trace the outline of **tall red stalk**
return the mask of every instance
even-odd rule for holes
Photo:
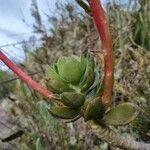
[[[112,43],[111,36],[109,30],[109,26],[108,26],[106,17],[105,17],[103,9],[101,5],[100,0],[89,0],[89,4],[91,9],[92,16],[100,36],[102,43],[103,50],[104,62],[104,79],[103,81],[104,85],[104,89],[101,99],[102,97],[102,102],[105,106],[109,106],[114,82],[114,56],[112,48]]]
[[[31,79],[31,77],[29,76],[19,68],[10,60],[9,59],[1,50],[0,52],[0,61],[1,59],[4,63],[5,64],[21,79],[22,80],[30,87],[41,94],[45,97],[51,97],[52,95],[53,94],[41,85],[35,81]]]

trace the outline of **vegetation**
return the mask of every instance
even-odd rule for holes
[[[43,30],[44,26],[41,21],[37,5],[33,0],[32,13],[36,21],[34,29],[42,35],[43,39],[43,43],[41,47],[32,52],[28,50],[28,45],[24,46],[26,53],[26,58],[23,64],[25,69],[29,72],[35,71],[40,72],[33,76],[34,79],[50,89],[55,93],[54,97],[48,98],[51,93],[47,93],[48,96],[44,98],[37,93],[31,90],[22,82],[18,80],[13,82],[13,92],[17,97],[16,104],[20,111],[14,114],[18,119],[25,132],[18,140],[11,141],[23,150],[38,149],[94,149],[114,149],[113,145],[125,149],[135,149],[124,139],[121,140],[127,145],[119,145],[120,135],[127,137],[132,138],[131,143],[135,140],[150,143],[150,117],[149,119],[150,112],[149,91],[150,87],[149,78],[150,70],[149,66],[150,62],[150,37],[149,32],[150,18],[147,14],[149,10],[149,0],[138,0],[140,8],[131,9],[125,9],[119,5],[115,4],[111,4],[107,5],[106,12],[111,34],[113,41],[113,45],[104,49],[114,49],[115,59],[115,63],[114,88],[112,97],[110,103],[110,95],[100,103],[99,95],[103,96],[106,85],[102,84],[103,74],[103,64],[106,64],[101,51],[102,47],[107,42],[102,39],[102,42],[99,41],[97,32],[94,27],[91,15],[92,11],[89,11],[89,6],[84,3],[87,7],[83,7],[88,14],[78,10],[78,6],[74,6],[70,3],[64,5],[58,4],[57,6],[59,17],[51,16],[47,16],[53,25],[50,36]],[[7,87],[7,94],[2,96],[6,98],[9,94],[10,85],[6,83],[1,85],[3,91]],[[51,116],[67,119],[70,123],[66,124],[63,120],[55,119]],[[75,74],[66,75],[75,71],[71,69],[82,70],[83,74],[76,71]],[[114,131],[118,133],[116,140],[112,142],[112,136],[116,138]],[[71,55],[79,55],[80,52],[85,53],[79,57],[75,56],[67,57]],[[78,101],[70,101],[75,97],[79,97]],[[70,71],[65,73],[64,69],[70,67]],[[108,128],[106,128],[99,121],[102,120]],[[109,89],[111,94],[112,87],[109,81]],[[47,65],[51,66],[52,64],[56,67],[49,69]],[[83,61],[84,66],[80,66],[81,61]],[[83,118],[90,121],[85,123]],[[108,111],[108,104],[112,104]],[[104,37],[101,32],[104,30],[99,30],[100,34]],[[5,80],[3,75],[1,77],[3,81]],[[135,119],[139,111],[140,115]],[[104,143],[101,139],[105,141],[110,144]],[[54,64],[58,60],[57,66]],[[127,108],[130,113],[126,113]],[[108,134],[103,134],[106,130]],[[114,66],[112,61],[111,68]],[[106,96],[108,90],[106,88]],[[100,109],[97,109],[97,104]],[[80,106],[83,106],[82,111]],[[73,109],[77,112],[72,112]],[[109,128],[111,124],[111,131]],[[84,117],[79,119],[80,116]]]

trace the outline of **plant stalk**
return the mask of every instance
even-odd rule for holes
[[[99,138],[113,146],[116,147],[126,150],[150,150],[150,144],[141,142],[138,142],[133,139],[125,137],[122,136],[117,133],[108,127],[99,125],[92,121],[89,121],[88,124],[91,129],[92,129],[92,133],[93,133]]]
[[[103,51],[104,63],[104,78],[103,82],[104,88],[102,95],[102,102],[106,107],[109,106],[112,93],[113,86],[114,82],[114,56],[112,46],[112,41],[111,36],[109,30],[108,24],[106,20],[106,18],[104,14],[104,11],[99,0],[89,0],[88,3],[89,1],[90,8],[93,18],[95,24],[99,33],[99,35],[101,39]]]
[[[1,50],[0,53],[0,60],[4,62],[3,63],[9,67],[18,77],[22,80],[30,87],[41,94],[45,97],[48,98],[48,97],[52,97],[52,93],[45,88],[41,85],[35,81],[34,80],[33,81],[31,77],[24,72],[11,61]]]

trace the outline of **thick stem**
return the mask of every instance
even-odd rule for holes
[[[94,121],[89,121],[91,122],[88,122],[89,127],[91,128],[93,133],[99,137],[101,139],[105,141],[111,145],[115,147],[116,147],[126,150],[150,150],[150,144],[147,144],[142,142],[138,142],[130,138],[124,137],[116,133],[116,132],[109,128],[105,126],[102,126],[93,122]]]
[[[0,61],[1,59],[4,63],[6,65],[22,80],[30,87],[41,94],[45,97],[51,97],[52,95],[52,93],[38,83],[36,81],[32,80],[30,76],[29,76],[25,73],[19,68],[10,60],[9,59],[1,50],[0,52]]]
[[[109,106],[114,82],[114,56],[112,48],[112,43],[111,36],[109,30],[109,29],[103,9],[99,0],[89,0],[89,4],[91,9],[92,16],[100,36],[102,43],[103,48],[104,64],[104,81],[103,79],[104,86],[104,90],[102,96],[102,101],[105,106]]]

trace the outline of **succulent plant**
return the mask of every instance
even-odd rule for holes
[[[85,56],[83,55],[77,56],[73,55],[69,57],[60,57],[57,62],[57,63],[47,69],[47,76],[46,83],[48,87],[54,94],[55,98],[54,98],[57,102],[54,106],[50,107],[49,112],[55,117],[63,119],[68,119],[75,120],[79,118],[79,117],[83,117],[85,121],[92,120],[104,123],[108,125],[124,125],[130,122],[135,119],[138,113],[137,107],[130,103],[125,103],[121,104],[116,107],[109,110],[105,110],[105,108],[102,103],[100,96],[102,90],[101,79],[101,75],[100,71],[98,71],[97,67],[98,63],[96,61],[93,56],[89,55]]]
[[[57,62],[53,67],[48,68],[47,75],[47,84],[48,88],[52,91],[57,98],[58,101],[61,102],[61,106],[55,106],[51,107],[50,111],[52,115],[59,117],[59,118],[70,119],[76,118],[78,116],[86,116],[84,120],[88,120],[92,118],[94,112],[90,112],[88,116],[89,108],[89,103],[94,102],[92,105],[96,108],[95,100],[96,96],[96,91],[97,93],[99,88],[100,90],[100,82],[96,82],[101,80],[100,77],[101,79],[100,73],[96,71],[96,64],[93,56],[90,55],[86,56],[82,55],[78,56],[73,55],[70,57],[60,57]],[[104,111],[99,111],[98,107],[98,111],[102,113]],[[99,101],[100,103],[100,100],[96,100]],[[101,103],[98,104],[101,105]],[[100,116],[102,116],[101,113]],[[70,113],[69,115],[67,114]]]
[[[87,90],[92,84],[94,80],[94,58],[90,56],[87,58],[85,58],[82,54],[80,57],[73,55],[70,57],[60,57],[58,60],[57,65],[56,63],[53,67],[49,68],[47,74],[50,81],[48,84],[48,86],[53,92],[58,93],[69,92],[73,91],[79,93],[83,93],[85,94]]]

